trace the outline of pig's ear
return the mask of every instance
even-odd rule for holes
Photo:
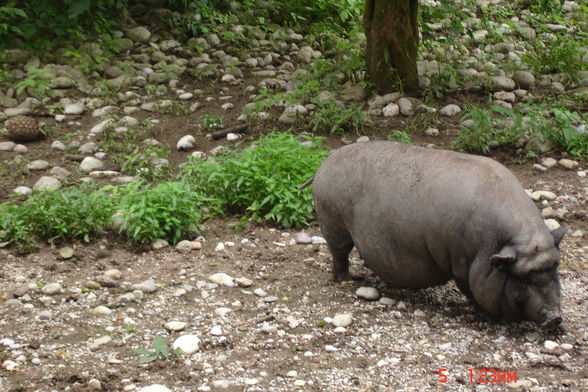
[[[555,245],[557,247],[559,247],[559,245],[564,236],[568,230],[568,225],[564,223],[558,228],[552,231],[551,232],[552,235],[554,239]]]
[[[490,257],[490,262],[493,267],[502,270],[506,270],[510,266],[516,261],[516,253],[514,249],[510,246],[504,246],[500,251],[500,252]]]

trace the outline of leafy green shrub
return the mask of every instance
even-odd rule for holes
[[[52,48],[56,38],[63,39],[78,39],[83,36],[110,32],[115,23],[116,16],[126,12],[127,0],[53,0],[19,1],[10,0],[4,6],[0,6],[0,48],[4,42],[8,42],[16,36],[20,37],[29,45],[40,48]]]
[[[352,103],[345,106],[332,99],[317,103],[317,109],[308,123],[313,131],[327,131],[331,134],[344,134],[353,131],[361,131],[367,126],[371,124],[367,115],[362,110],[362,106]]]
[[[354,23],[360,23],[363,12],[363,0],[281,0],[274,3],[274,12],[273,19],[280,24],[297,25],[304,28],[309,28],[319,23],[324,23],[334,27],[338,26],[342,29],[350,29]]]
[[[194,191],[186,182],[167,182],[151,187],[143,182],[136,182],[120,189],[119,201],[116,206],[117,212],[121,213],[122,224],[120,231],[133,240],[144,243],[148,243],[160,238],[166,239],[173,243],[177,242],[180,238],[197,233],[203,217],[204,211],[211,200],[199,193]]]
[[[326,151],[320,149],[320,139],[307,137],[296,137],[288,133],[273,133],[260,139],[240,153],[228,150],[210,161],[192,160],[182,168],[181,178],[192,183],[195,191],[216,199],[218,208],[239,214],[244,214],[255,220],[272,220],[286,227],[306,225],[313,212],[312,196],[309,189],[299,190],[298,186],[315,173],[323,159]],[[309,142],[310,146],[301,145],[300,139]]]
[[[31,235],[48,240],[50,243],[77,238],[88,241],[107,225],[113,213],[114,202],[104,191],[94,190],[90,187],[83,188],[70,188],[63,190],[51,192],[42,192],[34,194],[20,205],[13,204],[9,202],[0,205],[0,227],[4,234],[4,241],[8,241],[18,244],[26,244],[32,241]]]
[[[389,135],[388,139],[392,141],[394,141],[406,144],[412,144],[413,142],[410,136],[406,131],[396,130],[392,130]]]
[[[574,124],[579,122],[581,116],[564,108],[542,105],[528,105],[523,109],[508,110],[498,106],[493,106],[489,109],[473,107],[463,116],[462,120],[471,119],[473,124],[461,130],[454,142],[457,149],[464,151],[488,153],[493,145],[497,146],[501,145],[520,146],[522,142],[536,139],[542,142],[549,141],[553,147],[566,151],[575,156],[580,157],[588,156],[588,135],[578,133],[575,129]]]
[[[551,73],[562,73],[568,80],[577,81],[577,72],[583,69],[585,65],[582,60],[581,48],[588,44],[588,40],[577,40],[567,35],[559,34],[553,42],[543,42],[539,40],[535,46],[535,54],[526,54],[520,57],[522,60],[531,66],[538,72],[542,74]]]
[[[38,69],[30,66],[27,70],[27,75],[25,79],[17,83],[15,86],[18,95],[19,94],[28,89],[32,93],[36,93],[41,97],[45,97],[47,92],[50,88],[50,83],[53,77],[46,75],[52,71],[44,68],[42,69]]]

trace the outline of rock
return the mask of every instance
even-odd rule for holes
[[[229,110],[233,108],[234,108],[234,104],[232,103],[224,103],[221,107],[222,110]]]
[[[51,283],[46,285],[41,288],[41,292],[46,295],[54,295],[59,293],[63,290],[62,289],[61,285],[58,283]]]
[[[409,99],[405,98],[401,98],[396,102],[399,107],[400,113],[405,116],[413,116],[414,114],[414,110],[412,102]]]
[[[217,273],[212,275],[208,278],[211,282],[215,283],[229,287],[235,287],[234,278],[225,273]]]
[[[25,146],[20,144],[16,144],[13,150],[13,152],[21,154],[24,154],[29,152],[29,149]]]
[[[531,194],[531,198],[535,201],[543,200],[547,200],[549,201],[553,200],[557,197],[555,193],[548,191],[536,191]]]
[[[515,89],[516,85],[515,86],[515,81],[507,77],[501,76],[494,76],[490,77],[490,88],[496,91],[502,90],[511,91]]]
[[[429,127],[431,128],[427,128],[424,132],[426,135],[435,137],[438,136],[439,136],[439,131],[437,128]]]
[[[183,151],[188,150],[195,148],[196,142],[195,138],[191,135],[185,135],[178,141],[176,147],[179,151]]]
[[[222,76],[221,81],[229,83],[236,81],[236,77],[231,74],[226,74]]]
[[[457,105],[453,104],[449,104],[440,109],[439,113],[442,115],[450,117],[458,114],[461,112],[461,108]]]
[[[244,277],[240,277],[235,279],[235,283],[240,287],[245,287],[243,288],[250,287],[253,285],[253,281],[250,279]]]
[[[578,162],[573,160],[567,159],[560,159],[558,162],[559,166],[561,166],[567,169],[572,170],[578,168],[579,164]]]
[[[342,314],[338,314],[333,317],[332,321],[332,325],[336,327],[345,327],[349,326],[352,322],[353,321],[353,317],[351,313],[344,313]]]
[[[543,159],[542,158],[541,164],[542,162],[542,165],[549,169],[550,168],[554,167],[557,165],[557,161],[555,159],[548,157]]]
[[[59,151],[66,151],[67,149],[66,145],[62,142],[58,140],[52,142],[51,147],[52,150]]]
[[[16,145],[17,144],[11,141],[7,141],[9,142],[0,142],[0,151],[8,152],[13,151],[13,150]]]
[[[62,187],[62,183],[57,179],[53,177],[49,176],[43,176],[33,185],[33,190],[38,191],[52,191],[60,189]]]
[[[148,293],[156,292],[157,288],[155,281],[153,279],[149,279],[140,283],[134,284],[131,287],[132,290],[140,290],[141,292]]]
[[[60,257],[64,259],[70,259],[74,254],[74,249],[70,247],[67,246],[65,247],[60,248],[59,253]]]
[[[300,62],[308,64],[312,61],[314,50],[309,46],[304,46],[302,47],[301,47],[296,55],[296,57]]]
[[[220,45],[221,42],[217,34],[213,33],[210,33],[206,38],[206,40],[211,47],[215,47]]]
[[[187,325],[187,323],[185,322],[175,321],[171,321],[164,324],[165,328],[170,331],[180,331],[184,329]]]
[[[186,240],[181,240],[183,241],[178,242],[175,247],[176,251],[183,254],[187,254],[191,252],[192,250],[192,246],[190,241]]]
[[[374,301],[379,299],[380,295],[379,291],[375,288],[371,287],[361,287],[357,289],[355,294],[359,297],[369,300]]]
[[[212,327],[210,331],[210,334],[214,336],[222,336],[223,334],[222,328],[220,326],[216,325]]]
[[[148,42],[151,36],[151,35],[150,31],[146,28],[141,26],[137,26],[127,31],[126,34],[127,37],[135,42]]]
[[[93,390],[99,391],[102,390],[102,386],[101,382],[97,379],[90,379],[88,382],[88,386]]]
[[[112,310],[109,308],[105,306],[96,306],[91,312],[92,314],[99,315],[108,315],[112,313]]]
[[[400,113],[400,108],[398,104],[394,103],[390,103],[383,108],[382,112],[385,117],[391,117],[398,116]]]
[[[32,193],[32,189],[26,186],[17,186],[13,191],[13,193],[24,195],[27,195]]]
[[[545,167],[539,164],[533,164],[533,169],[540,172],[546,172],[548,169]]]
[[[113,125],[114,125],[114,120],[110,119],[101,122],[97,124],[91,128],[90,133],[97,134],[103,133],[107,128]]]
[[[267,297],[267,295],[268,295],[266,291],[260,288],[258,288],[254,290],[254,294],[259,297],[264,298],[262,297]]]
[[[200,340],[197,336],[192,334],[184,335],[177,338],[172,345],[172,349],[181,349],[184,353],[189,355],[198,351],[199,349]]]
[[[63,76],[61,76],[53,79],[52,78],[51,85],[52,87],[58,89],[67,89],[72,88],[76,86],[76,82],[71,78]]]
[[[146,386],[141,388],[136,391],[138,392],[172,392],[170,389],[162,385],[158,384],[154,384],[152,385]]]
[[[22,107],[16,107],[14,108],[9,108],[4,111],[5,115],[10,118],[18,116],[22,116],[28,114],[32,111],[30,108]]]
[[[297,104],[293,105],[287,107],[279,118],[278,121],[285,124],[293,124],[301,118],[307,113],[307,108],[301,105]]]
[[[195,96],[191,93],[183,93],[179,95],[179,99],[185,101],[190,100]]]
[[[40,312],[39,313],[39,319],[44,320],[50,320],[53,318],[53,314],[49,311],[48,310],[44,310]]]
[[[221,317],[226,317],[232,314],[233,312],[233,310],[229,308],[224,307],[220,307],[220,308],[215,309],[215,314]]]
[[[555,218],[556,216],[556,211],[551,207],[546,207],[548,208],[544,208],[541,212],[541,216],[545,219],[551,218]]]
[[[312,243],[312,239],[308,234],[303,231],[302,232],[298,232],[295,237],[295,240],[297,244],[310,244]]]
[[[365,98],[366,93],[364,88],[360,86],[350,86],[343,89],[343,90],[340,94],[341,99],[348,101],[363,101]]]
[[[47,161],[43,160],[34,160],[30,162],[30,163],[26,165],[26,169],[32,171],[38,171],[45,170],[49,167],[49,163]]]
[[[64,110],[64,114],[69,115],[82,115],[85,110],[85,105],[82,103],[72,103],[74,104],[69,104],[65,105]]]
[[[549,230],[551,231],[555,230],[560,227],[560,225],[556,220],[552,219],[547,219],[544,221]]]
[[[515,71],[513,75],[514,80],[517,85],[521,88],[527,90],[528,90],[534,87],[535,83],[535,77],[530,72],[524,71]]]
[[[516,95],[512,92],[508,92],[501,91],[493,93],[493,96],[495,100],[500,100],[506,102],[512,103],[516,102]]]
[[[318,236],[313,236],[311,237],[312,241],[312,244],[317,245],[322,245],[327,244],[326,240],[322,237]]]
[[[93,154],[99,150],[98,145],[94,142],[87,142],[82,145],[78,148],[78,152],[82,154]]]
[[[89,173],[93,171],[100,170],[104,168],[104,163],[100,160],[93,157],[85,157],[80,164],[80,170],[85,173]]]

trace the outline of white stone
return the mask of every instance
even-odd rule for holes
[[[457,115],[461,112],[461,108],[457,105],[453,104],[449,104],[440,109],[439,113],[444,116],[448,116],[448,117]]]
[[[86,157],[80,164],[80,170],[85,173],[88,173],[93,171],[100,170],[104,168],[104,163],[100,160],[93,157]]]
[[[380,298],[380,294],[378,290],[376,288],[370,287],[361,287],[357,289],[355,294],[359,297],[369,300],[377,300]]]
[[[546,219],[544,221],[549,230],[552,231],[557,229],[561,226],[560,225],[556,220],[552,219]]]
[[[164,324],[165,328],[171,331],[180,331],[184,329],[187,325],[187,323],[185,322],[175,321],[171,321]]]
[[[152,385],[143,387],[137,390],[137,392],[172,392],[170,389],[162,385],[158,384],[154,384]]]
[[[184,93],[180,95],[179,94],[179,99],[182,100],[188,100],[192,99],[194,95],[191,93]]]
[[[101,305],[94,308],[91,312],[92,314],[99,315],[108,315],[112,313],[112,311],[110,308]]]
[[[216,325],[212,327],[210,331],[210,334],[214,336],[222,336],[223,334],[222,328],[220,326]]]
[[[76,103],[65,105],[64,110],[64,114],[69,115],[79,115],[83,113],[85,109],[85,107],[83,103],[79,102],[77,103]]]
[[[260,288],[258,288],[254,290],[254,294],[258,296],[259,297],[265,297],[269,294],[266,291]]]
[[[557,161],[555,159],[548,157],[546,158],[544,158],[541,162],[542,165],[549,169],[550,168],[554,167],[557,165]]]
[[[313,236],[311,237],[312,241],[312,244],[316,245],[327,244],[326,240],[322,237],[318,236]]]
[[[559,159],[558,165],[570,170],[572,170],[576,169],[579,165],[580,164],[576,161],[568,159],[561,159],[560,161]]]
[[[232,103],[226,103],[221,106],[222,111],[223,110],[228,110],[233,109],[235,105]]]
[[[32,171],[38,171],[47,169],[49,167],[49,163],[47,161],[43,160],[33,160],[28,164],[26,165],[26,169]]]
[[[226,74],[222,76],[221,80],[224,82],[230,83],[236,81],[236,77],[230,74]]]
[[[41,292],[46,295],[54,295],[59,293],[63,290],[62,289],[61,285],[58,283],[51,283],[42,287]]]
[[[335,327],[345,327],[349,326],[352,322],[353,321],[353,317],[351,313],[341,313],[343,314],[338,314],[333,317],[332,324]]]
[[[91,133],[98,134],[103,133],[105,129],[109,127],[114,125],[114,120],[110,119],[101,122],[92,127],[90,131]]]
[[[560,347],[558,343],[550,340],[546,340],[544,343],[544,347],[549,351],[552,351]]]
[[[211,282],[215,283],[229,287],[235,287],[234,278],[225,273],[217,273],[212,275],[208,278]]]
[[[184,335],[177,338],[172,345],[173,350],[180,348],[185,354],[191,354],[198,351],[199,349],[200,340],[197,336],[192,334]]]
[[[400,113],[400,109],[398,105],[394,103],[390,103],[383,108],[382,112],[385,117],[391,117],[398,116]]]
[[[180,151],[193,149],[195,147],[196,143],[196,142],[195,138],[191,135],[184,135],[177,143],[176,148]]]
[[[226,137],[227,139],[227,141],[235,141],[239,139],[239,135],[235,133],[228,133]]]
[[[32,189],[26,186],[17,186],[13,191],[14,193],[23,195],[27,195],[32,193]]]
[[[425,129],[424,133],[429,136],[439,136],[439,130],[436,128],[432,127]]]
[[[556,195],[555,193],[548,191],[536,191],[531,194],[531,196],[532,200],[536,201],[545,200],[552,201],[550,200],[555,200],[557,196]]]
[[[67,148],[65,144],[62,142],[58,140],[52,142],[51,147],[52,150],[62,151],[66,151]]]

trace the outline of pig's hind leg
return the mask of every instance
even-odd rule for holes
[[[349,254],[355,245],[350,234],[346,229],[342,228],[325,227],[324,225],[321,225],[321,229],[333,258],[333,268],[334,280],[338,282],[351,280],[352,278],[349,272]]]

